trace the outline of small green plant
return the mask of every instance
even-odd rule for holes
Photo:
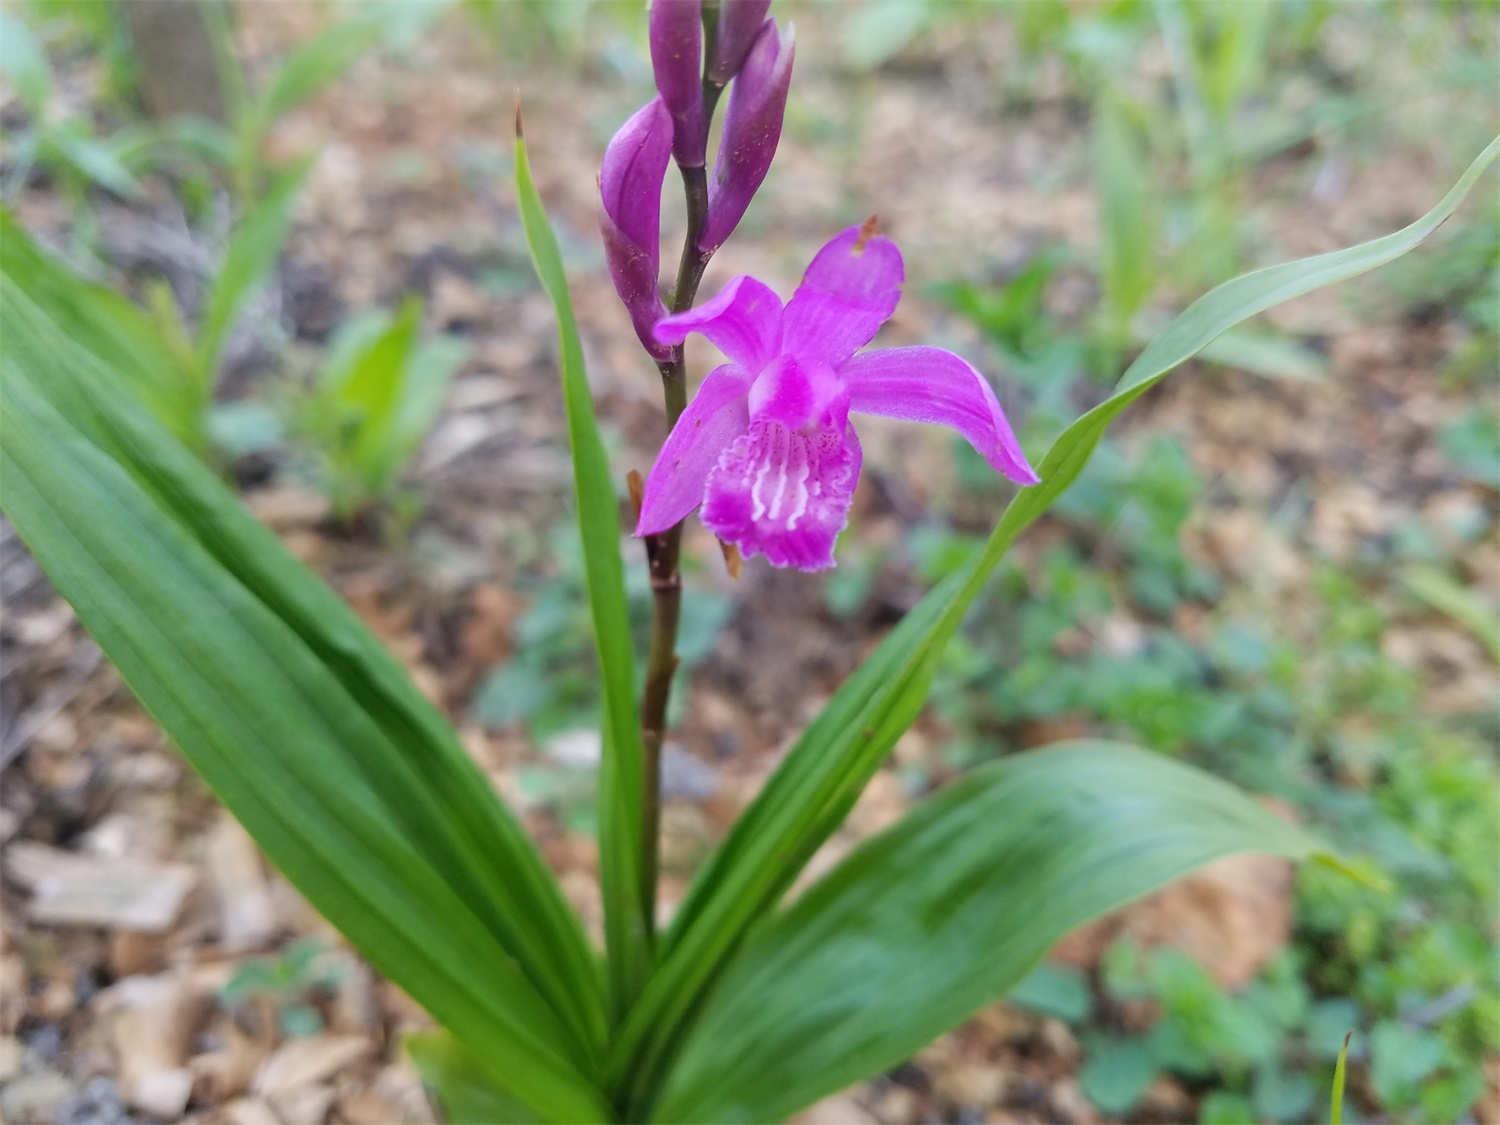
[[[255,1007],[274,1014],[274,1019],[282,1034],[289,1036],[306,1036],[318,1033],[325,1026],[316,1001],[333,993],[345,975],[345,966],[329,955],[330,947],[321,938],[307,938],[291,942],[275,955],[248,959],[240,964],[219,990],[219,1000],[227,1008]]]
[[[467,343],[452,336],[424,338],[422,330],[423,302],[412,297],[394,314],[370,313],[343,324],[310,387],[295,396],[292,406],[292,428],[313,454],[315,476],[330,497],[337,517],[347,521],[377,506],[411,509],[415,497],[401,490],[402,476],[441,409],[451,379],[470,352]]]
[[[144,309],[109,287],[87,278],[33,242],[9,213],[0,209],[0,272],[25,287],[25,300],[36,314],[57,324],[105,367],[113,368],[137,397],[181,440],[202,457],[212,454],[211,417],[223,349],[254,295],[261,289],[274,269],[292,222],[292,209],[308,166],[304,163],[279,173],[266,197],[234,228],[206,292],[195,331],[189,328],[169,286],[163,280],[148,285]]]
[[[210,36],[227,105],[227,127],[203,118],[182,122],[176,136],[183,145],[225,172],[242,209],[249,209],[275,188],[278,172],[267,162],[266,141],[278,121],[331,86],[365,53],[383,43],[410,41],[442,7],[437,4],[369,3],[342,17],[290,51],[263,82],[254,82],[235,53],[229,5],[221,0],[209,0],[203,7],[209,18]]]
[[[13,86],[26,113],[26,124],[7,138],[7,174],[0,186],[0,198],[10,199],[27,178],[38,170],[51,179],[73,206],[76,223],[75,238],[82,246],[95,241],[97,217],[85,204],[92,189],[101,189],[127,199],[140,199],[145,192],[136,174],[153,159],[160,141],[154,130],[145,125],[132,125],[101,136],[93,122],[67,110],[56,96],[56,81],[42,41],[22,19],[8,12],[0,12],[0,76]]]

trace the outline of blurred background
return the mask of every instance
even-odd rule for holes
[[[882,1077],[809,1110],[806,1122],[1297,1122],[1324,1119],[1334,1058],[1350,1030],[1352,1119],[1500,1123],[1500,198],[1493,175],[1426,247],[1375,275],[1295,302],[1224,337],[1129,413],[1054,512],[1022,540],[948,655],[929,706],[829,849],[829,860],[971,765],[1065,737],[1106,734],[1207,766],[1356,855],[1370,882],[1254,857],[1224,862],[1069,938],[1017,993]],[[658,381],[610,287],[596,233],[596,164],[613,129],[652,92],[643,3],[14,0],[0,8],[0,163],[5,271],[15,271],[398,652],[535,834],[591,927],[598,925],[592,816],[596,700],[549,306],[533,279],[513,201],[510,122],[519,91],[536,175],[565,250],[594,387],[618,474],[648,467],[663,433]],[[711,266],[704,293],[746,271],[789,293],[811,253],[833,232],[874,212],[907,255],[906,297],[881,342],[949,345],[992,377],[1034,460],[1068,421],[1102,397],[1148,335],[1195,296],[1240,271],[1387,233],[1428,209],[1491,136],[1500,117],[1500,9],[1495,4],[1234,0],[777,3],[798,28],[796,72],[778,159],[744,223]],[[397,1036],[426,1017],[361,964],[273,871],[164,741],[5,526],[0,818],[5,904],[0,950],[0,1116],[11,1122],[380,1123],[431,1119]],[[712,539],[690,523],[677,727],[666,752],[665,909],[810,716],[896,619],[988,531],[1009,490],[962,442],[926,428],[862,423],[867,467],[835,571],[817,578],[751,564],[731,582]],[[668,172],[664,261],[673,262],[682,227],[675,173]],[[650,594],[633,544],[626,551],[641,621]]]

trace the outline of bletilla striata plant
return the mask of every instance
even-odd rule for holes
[[[0,212],[0,384],[5,404],[0,452],[5,513],[135,693],[269,856],[374,966],[426,1008],[440,1027],[406,1042],[449,1121],[764,1121],[786,1116],[845,1085],[889,1067],[1017,984],[1065,931],[1220,855],[1254,849],[1304,859],[1321,854],[1316,840],[1227,785],[1163,757],[1115,744],[1082,741],[1002,758],[930,797],[789,899],[792,887],[921,709],[943,647],[1013,541],[1075,480],[1115,416],[1228,328],[1278,303],[1379,266],[1413,249],[1453,212],[1500,150],[1497,137],[1429,213],[1384,238],[1234,278],[1191,305],[1134,359],[1112,396],[1073,422],[1032,469],[986,380],[960,357],[929,347],[864,350],[897,302],[904,267],[895,246],[869,225],[845,229],[818,252],[789,302],[746,276],[694,307],[706,263],[734,230],[772,164],[792,73],[793,47],[760,0],[655,0],[649,22],[657,95],[628,119],[603,156],[601,225],[612,279],[663,384],[668,435],[648,480],[631,482],[655,603],[642,687],[626,604],[618,495],[594,413],[561,259],[517,135],[517,201],[539,277],[558,314],[563,393],[602,697],[598,821],[605,938],[601,958],[528,837],[439,715],[342,601],[297,562],[125,387],[105,320],[82,324],[13,220]],[[1019,489],[968,566],[920,601],[825,705],[704,865],[662,930],[656,912],[657,766],[676,658],[681,521],[693,510],[724,542],[779,566],[828,567],[861,463],[851,416],[863,413],[949,425]],[[669,159],[680,169],[689,223],[674,282],[661,295],[660,191]],[[725,354],[689,404],[682,340],[697,330]],[[726,117],[711,177],[706,165],[710,122],[727,87]]]

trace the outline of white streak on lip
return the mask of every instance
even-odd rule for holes
[[[807,483],[812,471],[809,443],[804,438],[797,447],[801,456],[798,474],[795,481],[796,491],[796,501],[787,523],[788,531],[795,530],[800,519],[806,512],[810,500]]]
[[[766,516],[766,506],[762,498],[761,492],[765,478],[771,467],[771,460],[775,452],[775,436],[780,427],[773,424],[765,427],[764,433],[766,444],[765,452],[756,471],[755,478],[751,488],[752,510],[752,520],[758,522]]]

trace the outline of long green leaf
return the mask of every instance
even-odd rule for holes
[[[24,21],[8,12],[0,11],[0,74],[13,84],[28,112],[35,119],[41,119],[53,92],[53,73],[44,50]]]
[[[82,438],[28,381],[6,378],[7,430],[3,456],[6,511],[61,593],[69,599],[142,701],[281,869],[378,967],[507,1073],[521,1074],[525,1098],[563,1114],[599,1112],[582,1072],[570,1062],[567,1035],[511,957],[412,841],[361,771],[349,768],[345,750],[378,742],[379,733],[306,646],[179,527],[163,518],[143,488],[97,447]]]
[[[140,480],[169,517],[184,526],[222,565],[300,635],[386,735],[401,775],[390,783],[387,800],[402,815],[413,815],[424,799],[436,803],[438,823],[419,824],[415,837],[428,848],[457,847],[468,859],[455,867],[475,882],[462,892],[531,971],[593,1052],[603,1044],[604,1008],[597,970],[580,925],[524,831],[503,806],[441,715],[415,688],[401,666],[330,589],[307,572],[264,527],[240,508],[216,477],[166,439],[132,405],[109,393],[109,372],[80,354],[8,277],[0,289],[0,318],[9,347],[4,358],[21,377],[34,378],[63,416]],[[407,792],[406,774],[421,776],[435,792]]]
[[[189,357],[176,354],[150,315],[119,293],[83,277],[35,244],[9,212],[0,208],[0,272],[26,287],[27,293],[63,331],[68,338],[106,362],[131,389],[178,438],[194,448],[202,448],[201,416],[204,405]]]
[[[682,1048],[653,1119],[745,1123],[778,1120],[828,1093],[895,1063],[1022,981],[1059,936],[1213,859],[1236,852],[1264,851],[1299,859],[1318,851],[1312,838],[1220,780],[1160,756],[1111,743],[1085,742],[1019,755],[981,769],[927,801],[895,827],[861,846],[781,914],[756,931],[712,994]]]
[[[405,1037],[402,1044],[421,1075],[426,1086],[440,1108],[445,1125],[527,1125],[539,1119],[526,1106],[505,1095],[497,1086],[493,1075],[482,1059],[476,1057],[449,1034],[440,1031],[415,1033]]]
[[[1144,138],[1131,109],[1116,93],[1107,88],[1096,98],[1092,145],[1099,203],[1101,304],[1111,348],[1124,346],[1132,319],[1149,298],[1156,282],[1157,202],[1151,188]]]
[[[1041,483],[1018,493],[961,579],[934,590],[909,614],[918,624],[898,627],[840,689],[829,707],[840,717],[837,723],[818,721],[806,731],[694,883],[673,921],[656,970],[611,1051],[607,1081],[628,1084],[637,1106],[659,1082],[696,997],[722,967],[749,926],[773,906],[820,845],[832,834],[895,742],[919,713],[940,653],[1009,546],[1078,477],[1112,420],[1170,371],[1202,350],[1225,330],[1281,302],[1373,269],[1415,248],[1450,215],[1500,152],[1497,136],[1431,211],[1398,232],[1346,249],[1252,272],[1219,286],[1184,310],[1131,364],[1114,395],[1073,423],[1053,444],[1040,465]]]
[[[599,841],[608,959],[616,1015],[623,1014],[643,982],[650,957],[645,881],[641,867],[643,750],[635,694],[635,668],[624,583],[618,504],[586,377],[581,345],[559,250],[531,174],[525,143],[518,128],[515,153],[515,172],[520,211],[534,266],[558,318],[564,402],[573,461],[578,523],[583,547],[586,582],[598,657],[603,699],[601,765],[599,779]]]
[[[198,362],[200,382],[211,391],[221,351],[246,302],[268,277],[277,262],[292,221],[292,211],[311,162],[304,160],[277,174],[268,192],[240,222],[232,234],[209,293],[199,332]]]
[[[277,863],[375,962],[472,1045],[523,1065],[522,1094],[567,1116],[600,1103],[586,1080],[604,1034],[604,1008],[596,968],[579,925],[525,834],[505,810],[445,723],[339,599],[303,569],[208,473],[117,389],[92,356],[73,345],[9,276],[0,277],[0,321],[8,345],[0,362],[5,391],[6,508],[50,575],[153,713]],[[487,1041],[518,1028],[558,1058],[538,1063]],[[412,969],[390,950],[381,929],[393,927],[421,944]],[[441,958],[450,996],[413,977],[433,957]],[[364,897],[341,899],[348,878]],[[419,922],[408,918],[420,888]]]

